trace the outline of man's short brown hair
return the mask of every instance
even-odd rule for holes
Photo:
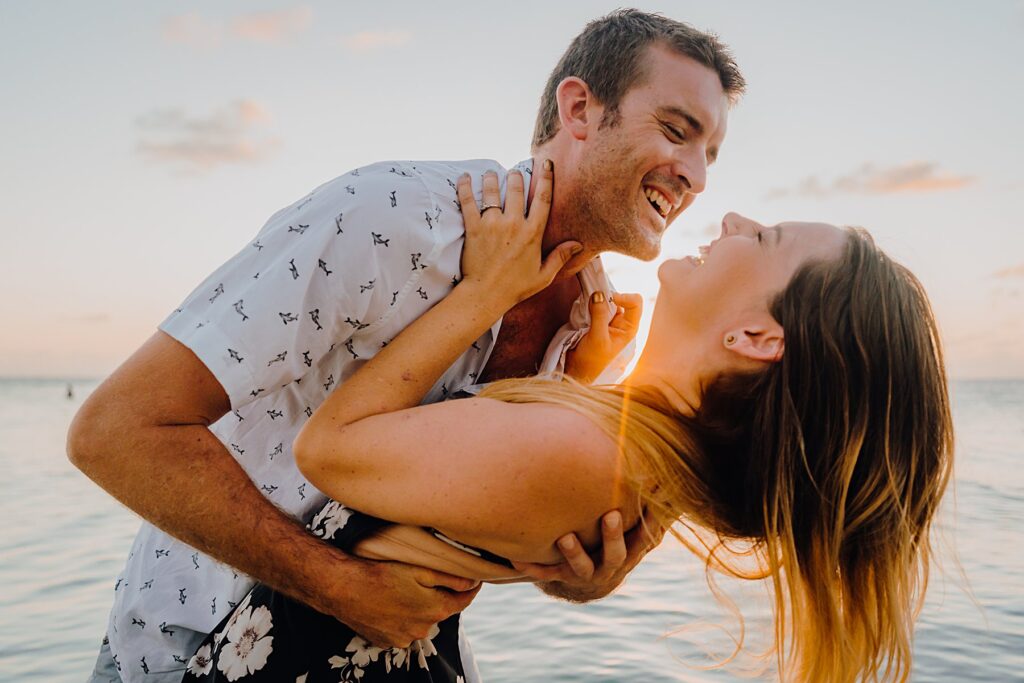
[[[735,102],[744,91],[745,82],[728,48],[713,34],[700,31],[685,23],[633,9],[621,9],[591,22],[572,42],[549,77],[541,101],[532,144],[535,149],[550,140],[559,130],[556,90],[560,82],[568,77],[576,77],[586,82],[592,93],[605,108],[602,125],[616,125],[621,99],[633,87],[643,83],[647,73],[644,57],[648,47],[658,43],[717,72],[723,89],[731,102]]]

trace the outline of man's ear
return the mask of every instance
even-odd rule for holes
[[[749,360],[760,362],[777,362],[781,360],[784,352],[784,331],[780,324],[765,312],[743,325],[737,325],[726,331],[722,342],[725,349]]]
[[[560,82],[556,90],[556,100],[558,105],[560,126],[568,132],[573,138],[584,141],[589,133],[592,124],[599,122],[602,109],[586,83],[577,77],[567,77]]]

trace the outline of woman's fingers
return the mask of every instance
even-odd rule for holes
[[[483,189],[482,194],[483,205],[481,209],[481,214],[485,213],[489,210],[495,210],[491,207],[496,207],[499,213],[502,211],[502,202],[498,177],[494,171],[487,171],[483,174],[482,185]]]
[[[468,231],[475,228],[479,225],[480,213],[476,203],[472,188],[472,183],[468,173],[459,177],[457,183],[457,194],[459,201],[464,223]]]
[[[590,329],[587,335],[593,335],[593,340],[607,340],[609,336],[608,327],[612,319],[613,307],[609,305],[604,292],[596,291],[591,296],[589,302],[589,308],[591,320]]]
[[[548,219],[553,195],[554,173],[553,161],[545,159],[539,171],[535,168],[534,175],[537,179],[533,197],[529,209],[529,225],[533,228],[534,232],[538,237],[542,234]]]
[[[617,293],[613,295],[613,300],[620,309],[608,324],[613,328],[626,332],[635,332],[638,328],[642,316],[643,304],[643,295],[632,293]]]
[[[506,190],[504,208],[504,212],[509,215],[520,217],[524,215],[525,209],[525,192],[523,175],[517,170],[510,170],[506,177]]]
[[[574,256],[582,251],[582,245],[578,242],[572,241],[568,241],[560,244],[545,257],[541,269],[541,278],[545,286],[552,281],[565,264]]]

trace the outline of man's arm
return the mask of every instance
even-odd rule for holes
[[[68,435],[68,457],[86,475],[139,515],[185,542],[288,595],[337,618],[377,644],[403,646],[426,635],[431,625],[466,607],[475,595],[474,582],[422,568],[392,563],[376,563],[352,557],[320,541],[263,497],[244,471],[207,427],[229,410],[229,399],[217,379],[187,347],[159,331],[93,392],[77,414]]]

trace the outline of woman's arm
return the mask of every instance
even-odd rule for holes
[[[449,537],[519,562],[550,563],[562,560],[554,541],[574,531],[585,546],[595,546],[602,540],[596,520],[609,510],[622,509],[626,528],[634,525],[639,513],[635,497],[622,479],[617,444],[589,419],[573,410],[544,403],[514,404],[474,397],[367,417],[340,429],[334,438],[324,439],[318,455],[299,461],[305,475],[324,493],[368,514],[403,524],[435,527]]]
[[[550,206],[553,172],[546,161],[528,216],[524,224],[525,193],[522,174],[514,170],[508,174],[505,211],[491,209],[479,214],[467,174],[459,179],[457,187],[464,219],[466,234],[462,257],[462,279],[448,295],[394,338],[391,342],[331,394],[307,422],[297,438],[294,451],[300,464],[315,470],[325,441],[335,441],[340,429],[365,417],[416,406],[446,369],[503,314],[518,303],[547,286],[570,257],[582,248],[577,242],[562,242],[543,260],[540,248]],[[501,198],[497,175],[489,171],[483,178],[484,205],[501,206]]]
[[[572,243],[562,244],[541,265],[540,248],[551,194],[552,172],[547,167],[540,175],[529,219],[523,224],[524,187],[521,174],[509,174],[505,213],[491,209],[479,217],[468,179],[460,179],[458,188],[467,230],[463,259],[463,279],[448,296],[411,325],[332,394],[305,425],[294,446],[296,460],[307,477],[324,492],[370,514],[401,523],[435,526],[458,540],[518,559],[550,563],[562,559],[551,544],[567,531],[581,531],[584,543],[597,543],[595,519],[624,502],[616,477],[617,449],[595,424],[573,411],[546,405],[512,405],[478,398],[413,409],[445,369],[508,308],[547,285],[571,254]],[[484,176],[484,203],[499,204],[500,197],[496,175]]]

